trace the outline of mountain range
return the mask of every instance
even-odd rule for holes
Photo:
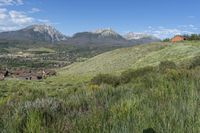
[[[127,34],[123,36],[111,29],[103,29],[97,30],[93,32],[80,32],[75,34],[71,37],[67,36],[63,34],[53,27],[48,25],[33,25],[26,27],[26,28],[15,31],[1,32],[0,35],[0,39],[9,40],[30,41],[38,41],[50,43],[62,43],[66,44],[83,45],[93,44],[96,45],[104,45],[102,44],[109,45],[131,45],[147,43],[160,41],[160,39],[150,35],[140,33],[134,33],[132,32]]]
[[[26,27],[26,28],[15,31],[11,31],[5,32],[0,33],[0,39],[12,40],[27,41],[39,41],[53,43],[59,41],[66,40],[67,38],[67,37],[54,28],[48,25],[33,25]]]

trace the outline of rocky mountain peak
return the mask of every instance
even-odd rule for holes
[[[111,36],[115,36],[115,37],[119,36],[119,34],[110,28],[106,28],[108,29],[99,29],[94,32],[94,33],[99,34],[104,37]]]
[[[43,24],[39,25],[32,25],[26,28],[22,29],[23,31],[27,32],[31,31],[42,34],[43,35],[48,36],[48,37],[52,42],[66,40],[67,38],[67,37],[53,27],[49,25]]]

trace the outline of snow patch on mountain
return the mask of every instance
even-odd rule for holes
[[[110,28],[106,28],[108,29],[99,29],[92,33],[99,34],[103,37],[107,37],[112,36],[116,37],[121,36],[119,34]]]

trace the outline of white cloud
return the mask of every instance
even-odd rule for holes
[[[188,24],[190,25],[180,25],[177,27],[183,30],[199,30],[199,27],[196,26],[192,24]]]
[[[192,16],[187,16],[187,18],[192,19],[196,18],[197,17],[190,15]]]
[[[6,14],[7,10],[8,9],[3,8],[1,9],[0,7],[0,20],[3,20],[7,18],[9,16]]]
[[[0,0],[0,6],[4,6],[15,5],[22,5],[23,4],[23,0]]]
[[[0,8],[0,12],[6,12],[8,10],[5,8]]]
[[[19,5],[23,4],[23,0],[0,0],[0,32],[5,31],[7,31],[16,30],[30,25],[38,23],[48,24],[52,23],[49,20],[45,19],[39,19],[32,17],[31,16],[32,13],[40,12],[40,9],[36,8],[32,8],[31,11],[23,11],[11,10],[8,8],[2,6],[12,6]]]
[[[178,26],[178,28],[167,28],[161,27],[153,28],[155,29],[151,30],[152,29],[145,31],[145,33],[150,34],[151,34],[162,39],[165,38],[170,38],[176,35],[192,34],[195,32],[193,31],[195,27],[194,25],[186,25],[188,26],[183,25],[182,26]],[[190,29],[182,29],[184,28],[187,27],[192,28]]]
[[[10,31],[19,29],[30,25],[38,23],[47,24],[55,24],[50,21],[46,19],[40,19],[34,18],[30,16],[26,13],[21,11],[12,10],[10,11],[4,8],[0,8],[0,32],[3,31]]]
[[[8,11],[8,10],[4,8],[0,8],[0,31],[14,30],[22,27],[25,26],[32,24],[37,21],[35,20],[37,19],[35,19],[31,17],[26,15],[26,13],[18,11],[12,10],[13,11]]]
[[[178,28],[188,28],[188,25],[179,25]]]
[[[41,11],[41,10],[37,8],[33,8],[28,12],[31,13],[36,13]]]
[[[18,27],[14,26],[6,26],[8,27],[5,26],[1,27],[0,25],[1,31],[10,31],[18,29]]]
[[[157,27],[160,29],[164,29],[166,27],[161,26]]]
[[[36,19],[37,23],[51,25],[59,25],[61,23],[55,22],[53,22],[47,19],[37,19],[37,21]]]
[[[189,26],[190,28],[194,28],[195,26],[191,24]]]
[[[49,20],[45,19],[38,19],[37,21],[41,23],[51,23]]]
[[[9,12],[10,18],[12,22],[18,25],[26,25],[32,23],[34,20],[34,18],[27,16],[24,12],[14,11],[15,10]]]
[[[5,6],[24,5],[23,4],[23,0],[0,0],[0,8],[1,6],[0,11],[0,31],[7,31],[14,30],[23,25],[26,25],[31,23],[35,20],[34,19],[26,15],[25,13],[17,11],[11,10],[13,11],[9,11],[7,7],[6,9]]]

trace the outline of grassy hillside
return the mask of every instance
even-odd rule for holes
[[[96,75],[102,73],[106,73],[119,74],[123,71],[130,68],[134,68],[135,69],[147,66],[154,66],[158,65],[161,61],[170,60],[168,61],[173,61],[179,64],[180,63],[184,62],[198,55],[200,55],[200,42],[186,42],[182,43],[179,43],[175,44],[169,43],[158,43],[145,45],[135,46],[136,47],[118,49],[113,51],[101,54],[84,62],[79,63],[75,63],[60,70],[60,80],[65,79],[72,80],[76,80],[74,81],[80,80],[82,81],[87,80]]]
[[[151,128],[159,133],[182,133],[187,132],[196,133],[200,132],[200,77],[200,42],[186,42],[184,43],[178,43],[174,45],[167,43],[162,44],[160,43],[116,50],[99,55],[84,62],[74,64],[69,67],[59,70],[59,75],[53,78],[41,81],[16,81],[14,80],[0,81],[0,131],[4,133],[38,133],[42,132],[55,133],[83,133],[141,133],[146,129]],[[110,73],[106,75],[96,75],[100,73]]]

